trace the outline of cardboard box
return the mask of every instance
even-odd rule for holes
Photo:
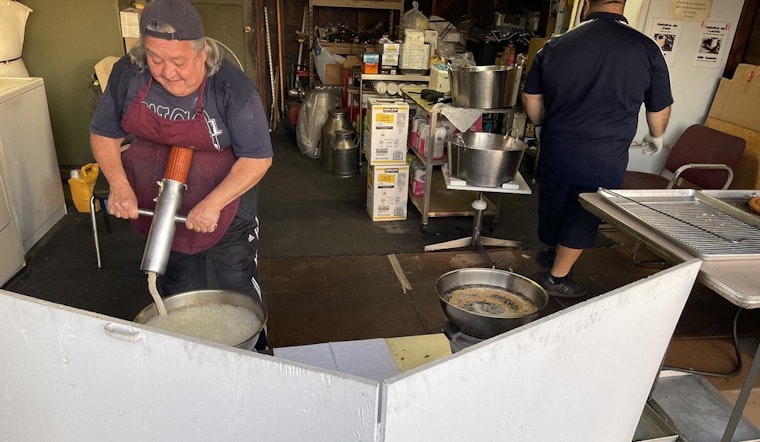
[[[324,85],[338,86],[343,85],[343,66],[339,64],[325,64],[325,74]]]
[[[370,165],[385,165],[404,164],[406,156],[409,121],[409,105],[401,98],[368,98],[367,103],[367,110],[363,134],[366,138],[363,143],[365,156]]]
[[[362,61],[360,57],[355,55],[347,55],[345,60],[343,64],[343,67],[348,70],[350,70],[355,67],[361,66],[362,65]]]
[[[430,74],[430,78],[428,88],[440,92],[446,93],[450,91],[450,86],[449,71],[445,65],[435,65],[431,67]]]
[[[732,81],[735,81],[752,85],[756,86],[760,86],[760,66],[757,66],[749,64],[739,64],[736,69],[732,79]]]
[[[385,54],[390,55],[398,55],[400,52],[400,43],[384,43],[380,45],[381,53],[385,55]]]
[[[430,69],[430,44],[411,44],[405,43],[401,45],[401,52],[399,60],[399,67],[402,71],[406,70],[413,71],[426,71]]]
[[[125,50],[125,53],[127,53],[136,45],[139,40],[139,38],[125,38],[127,37],[123,38]]]
[[[139,38],[140,34],[139,27],[140,12],[135,8],[127,8],[120,11],[120,20],[122,37],[127,38]]]
[[[431,50],[431,54],[435,54],[437,50],[439,32],[436,30],[431,30],[429,29],[424,31],[424,43],[430,44]]]
[[[379,72],[380,58],[380,53],[375,53],[366,52],[362,54],[362,72],[365,74],[376,74]]]
[[[741,69],[737,69],[738,76],[735,74],[733,79],[721,78],[718,88],[708,114],[709,117],[735,124],[756,131],[760,131],[760,93],[760,81],[756,77],[755,70],[749,65],[741,65]]]
[[[381,65],[384,66],[398,66],[399,62],[399,55],[397,54],[382,54],[381,61]]]
[[[370,166],[367,175],[367,210],[373,221],[381,221],[404,220],[407,216],[409,166],[404,163],[400,165],[384,166]]]
[[[425,39],[424,31],[415,29],[410,29],[404,28],[404,44],[425,44],[424,37]]]
[[[708,117],[705,123],[706,126],[729,134],[737,136],[746,140],[746,145],[745,150],[738,164],[734,169],[734,178],[729,189],[745,190],[750,189],[760,189],[760,131],[756,131],[714,118]]]

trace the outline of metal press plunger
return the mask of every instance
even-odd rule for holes
[[[138,209],[140,214],[153,217],[148,235],[140,269],[146,272],[163,275],[166,269],[176,228],[176,222],[183,222],[187,219],[176,214],[182,204],[188,174],[193,154],[193,149],[179,146],[172,146],[163,179],[159,183],[159,191],[154,212],[142,209]]]

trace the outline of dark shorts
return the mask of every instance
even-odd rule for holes
[[[548,178],[542,177],[539,185],[538,220],[538,235],[540,240],[548,246],[562,245],[569,248],[578,249],[590,248],[595,245],[598,227],[600,223],[600,219],[587,211],[581,206],[578,198],[580,193],[594,193],[598,189],[574,186]]]
[[[236,216],[229,228],[219,243],[207,250],[192,255],[176,252],[171,252],[165,275],[159,278],[161,293],[163,297],[194,290],[217,289],[238,291],[261,300],[261,292],[257,279],[258,222],[256,218],[248,220]]]

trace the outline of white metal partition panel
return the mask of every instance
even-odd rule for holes
[[[377,382],[306,366],[229,347],[213,345],[141,328],[133,323],[38,300],[0,290],[0,439],[10,441],[306,441],[373,441],[378,437],[377,408],[379,387]]]
[[[632,440],[647,397],[657,375],[668,344],[702,262],[693,260],[648,278],[584,302],[464,350],[444,359],[385,381],[382,411],[384,441],[437,442],[441,441],[602,442]]]

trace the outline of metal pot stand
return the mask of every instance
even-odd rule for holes
[[[474,186],[452,179],[445,164],[442,170],[447,189],[454,190],[479,191],[478,199],[472,202],[472,206],[475,210],[473,221],[472,236],[424,246],[425,251],[434,251],[468,247],[473,247],[482,255],[490,267],[495,268],[495,265],[486,251],[484,246],[499,247],[518,247],[521,243],[517,241],[487,237],[481,235],[481,228],[483,216],[483,211],[488,207],[484,197],[484,193],[506,193],[530,195],[532,191],[520,172],[516,173],[514,181],[505,184],[501,187],[488,187]]]

